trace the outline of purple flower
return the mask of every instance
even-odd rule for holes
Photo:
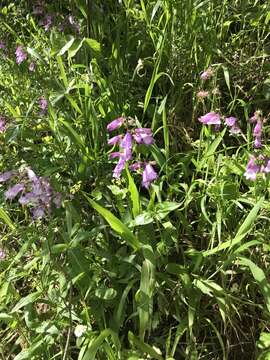
[[[37,181],[38,179],[38,177],[37,176],[31,168],[27,168],[27,174],[30,181]]]
[[[139,161],[137,162],[136,162],[130,165],[129,168],[131,171],[135,171],[139,170],[143,167],[143,163]]]
[[[132,135],[128,132],[127,132],[122,140],[120,144],[120,148],[122,148],[124,150],[121,156],[122,157],[126,160],[126,161],[131,159],[132,157]]]
[[[237,126],[239,125],[234,125],[236,126],[232,126],[229,131],[231,135],[232,134],[237,134],[241,133],[241,129]]]
[[[119,152],[113,152],[109,154],[109,159],[113,159],[121,156],[121,153]]]
[[[6,253],[4,249],[2,248],[0,248],[0,260],[4,260],[6,257]]]
[[[22,63],[22,62],[26,60],[27,56],[27,55],[24,51],[22,46],[20,45],[18,46],[17,47],[15,52],[16,56],[16,62],[18,65]]]
[[[32,209],[32,213],[33,217],[35,220],[38,219],[43,218],[45,215],[45,209],[41,206],[37,207],[36,207]]]
[[[38,200],[36,196],[33,192],[30,192],[20,197],[19,200],[18,200],[21,205],[26,205],[30,203],[33,204],[37,204]]]
[[[4,117],[0,116],[0,133],[4,132],[6,129],[6,121]]]
[[[227,117],[229,118],[225,118],[225,124],[230,127],[232,127],[236,125],[237,119],[234,117]]]
[[[261,137],[262,133],[262,121],[260,120],[258,120],[253,130],[253,136],[256,137]]]
[[[261,148],[262,147],[261,138],[262,137],[259,136],[255,137],[254,146],[254,148]]]
[[[213,70],[210,68],[207,69],[207,70],[201,73],[200,78],[203,80],[208,80],[213,74]]]
[[[138,144],[142,144],[149,145],[153,144],[154,141],[152,131],[150,128],[137,128],[136,130],[135,128],[135,133],[133,136],[135,140]]]
[[[0,41],[0,49],[5,49],[6,47],[7,46],[3,43],[5,42]]]
[[[11,200],[15,198],[19,192],[23,191],[24,189],[24,184],[19,184],[21,183],[17,184],[11,187],[6,191],[4,195],[5,195],[5,198]]]
[[[125,118],[121,117],[120,117],[116,119],[111,122],[107,125],[107,130],[110,132],[119,128],[120,127],[121,127],[125,120]]]
[[[108,140],[108,145],[112,145],[111,146],[116,144],[119,143],[122,138],[122,135],[117,135]]]
[[[259,110],[258,110],[254,112],[253,116],[249,119],[250,123],[254,123],[258,121],[261,117],[262,116],[262,112]]]
[[[218,113],[212,112],[210,112],[200,117],[198,120],[202,123],[206,125],[219,125],[221,124],[220,115]]]
[[[29,65],[29,71],[34,72],[36,68],[36,63],[35,62],[31,62]]]
[[[247,180],[250,180],[255,181],[256,179],[257,174],[260,170],[260,166],[255,163],[256,159],[254,156],[251,156],[246,168],[244,175]]]
[[[261,169],[261,171],[265,173],[269,173],[270,171],[270,160],[267,160],[266,165],[267,166],[262,166]]]
[[[113,177],[118,179],[119,178],[120,178],[122,172],[125,167],[125,165],[126,161],[124,157],[120,157],[118,162],[115,168],[114,169],[113,173]]]
[[[48,106],[48,102],[43,95],[39,100],[39,106],[41,110],[40,114],[42,115],[46,114]]]
[[[145,167],[145,168],[142,175],[142,186],[148,189],[150,185],[158,176],[153,167],[149,164],[148,163]]]
[[[0,175],[0,183],[3,182],[5,182],[10,179],[15,175],[15,172],[13,171],[8,171],[6,172],[5,172],[1,174]]]

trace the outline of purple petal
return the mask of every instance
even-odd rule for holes
[[[255,139],[254,144],[254,148],[261,148],[262,146],[261,137],[259,136],[258,135]]]
[[[232,127],[236,125],[237,119],[234,117],[227,117],[229,118],[225,118],[225,124],[230,127]]]
[[[16,57],[16,62],[18,65],[22,63],[22,62],[26,60],[27,56],[27,55],[24,51],[22,46],[20,44],[16,49],[15,53]]]
[[[125,167],[126,160],[123,158],[121,156],[115,168],[114,169],[113,173],[113,177],[118,179],[119,178],[120,178],[122,172]]]
[[[158,176],[153,167],[149,164],[148,163],[145,167],[145,168],[142,175],[142,186],[148,189],[150,185]]]
[[[206,125],[219,125],[221,124],[220,115],[218,113],[212,112],[210,112],[200,117],[198,120],[202,123]]]
[[[261,137],[262,133],[262,121],[260,120],[258,120],[253,130],[253,136],[256,137]]]
[[[129,168],[131,171],[136,171],[142,168],[143,167],[143,163],[139,161],[140,162],[135,162],[135,163],[130,165]]]
[[[36,219],[43,218],[45,215],[45,209],[42,207],[35,207],[37,208],[32,209],[32,214],[34,219]]]
[[[121,153],[119,152],[113,152],[109,154],[109,159],[113,159],[121,156]]]
[[[19,200],[18,200],[21,205],[26,205],[30,203],[34,204],[37,203],[38,203],[38,197],[36,197],[36,195],[32,192],[30,192],[20,197]]]
[[[6,191],[5,194],[4,193],[6,199],[10,199],[11,200],[16,197],[18,193],[24,190],[24,185],[22,184],[17,184],[13,186]]]
[[[137,143],[142,144],[149,145],[153,144],[154,140],[153,138],[152,131],[150,128],[138,128],[136,129],[135,130],[135,135],[133,135],[134,138]]]
[[[107,125],[107,130],[110,132],[117,129],[122,126],[122,125],[125,120],[123,117],[119,117],[121,118],[118,118],[114,120]]]
[[[115,136],[108,140],[108,145],[112,145],[111,146],[116,144],[120,142],[122,138],[122,135],[119,135]]]
[[[1,174],[0,175],[0,183],[3,182],[5,182],[11,178],[16,174],[14,171],[9,171],[5,172]]]
[[[255,163],[256,159],[254,156],[251,156],[249,161],[247,165],[246,171],[245,171],[244,175],[247,180],[250,180],[255,181],[256,179],[257,174],[260,170],[260,166]]]

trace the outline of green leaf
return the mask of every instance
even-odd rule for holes
[[[126,167],[126,171],[128,178],[128,187],[132,203],[132,210],[133,216],[134,218],[140,214],[140,200],[139,193],[132,176],[131,175],[129,171],[127,165]]]
[[[58,53],[59,56],[61,56],[71,47],[75,40],[74,36],[73,38],[72,36],[71,38],[61,49]]]
[[[139,241],[138,240],[128,228],[125,224],[124,224],[115,216],[108,210],[104,208],[84,194],[87,200],[94,209],[107,221],[111,228],[115,231],[135,250],[136,250],[140,249],[141,245]]]
[[[109,337],[112,337],[112,339],[117,349],[118,350],[119,350],[121,345],[120,344],[118,337],[111,329],[104,329],[100,334],[91,344],[90,346],[84,355],[83,359],[81,360],[95,360],[97,351],[100,349],[105,339]]]
[[[165,201],[161,203],[159,203],[157,204],[154,209],[154,212],[158,220],[162,220],[163,219],[171,212],[175,210],[180,207],[181,204],[174,202]]]
[[[0,208],[0,217],[13,231],[15,228],[15,226],[9,216],[4,209]]]
[[[85,38],[84,40],[89,47],[96,52],[100,52],[101,50],[101,46],[99,42],[94,39],[90,38]]]
[[[250,270],[254,278],[264,297],[267,308],[270,313],[270,285],[263,270],[259,267],[252,261],[246,258],[242,257],[238,257],[239,263],[240,264],[249,267]]]
[[[251,230],[255,221],[257,218],[258,213],[263,203],[264,199],[263,196],[255,205],[250,212],[237,232],[237,233],[234,238],[223,243],[212,249],[205,251],[202,252],[202,253],[204,257],[215,254],[216,253],[222,250],[229,248],[231,248],[237,244],[241,242],[241,241]]]
[[[129,341],[135,345],[142,353],[145,353],[151,356],[151,358],[159,360],[164,360],[162,356],[155,351],[157,350],[154,349],[149,345],[140,340],[130,331],[128,333],[128,337]]]
[[[95,292],[95,296],[103,300],[111,300],[115,298],[117,294],[117,291],[115,289],[106,287],[107,286],[100,286]]]
[[[153,293],[155,282],[155,267],[153,263],[149,260],[145,259],[142,266],[141,271],[140,289],[137,293],[137,298],[140,327],[139,330],[140,335],[140,339],[143,340],[146,332],[151,326],[151,317],[153,304]],[[152,251],[149,248],[145,250]]]
[[[41,291],[37,291],[35,292],[30,294],[25,297],[21,298],[17,304],[14,307],[11,311],[10,313],[15,313],[20,309],[25,306],[36,301],[40,296],[42,292]]]

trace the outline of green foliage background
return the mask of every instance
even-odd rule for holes
[[[270,5],[267,1],[241,0],[150,0],[94,1],[79,0],[46,2],[47,14],[54,13],[54,26],[46,32],[33,12],[32,1],[2,2],[0,21],[1,36],[7,47],[0,55],[0,113],[8,118],[9,128],[0,137],[1,146],[0,163],[1,172],[29,165],[37,174],[49,177],[55,189],[64,193],[62,208],[55,211],[49,218],[34,222],[26,209],[14,202],[4,202],[5,184],[0,187],[0,216],[1,246],[8,254],[0,263],[0,358],[7,360],[74,359],[83,360],[196,359],[270,359],[269,213],[269,178],[260,178],[255,182],[249,182],[243,176],[249,155],[252,151],[252,129],[248,120],[254,111],[260,109],[266,118],[269,114],[270,83],[269,42]],[[144,127],[151,127],[155,135],[156,143],[145,156],[156,161],[160,179],[153,184],[149,192],[141,188],[139,177],[125,170],[121,180],[115,181],[111,178],[112,164],[108,157],[106,124],[120,115],[133,117]],[[197,118],[210,110],[238,117],[244,137],[230,137],[225,129],[216,133],[197,122]],[[82,27],[79,35],[71,26],[59,31],[59,25],[72,14]],[[21,43],[27,51],[28,59],[19,66],[15,61],[15,48]],[[44,95],[49,101],[48,114],[41,116],[38,101]],[[215,75],[204,83],[199,74],[211,65]],[[267,121],[264,127],[265,144],[263,151],[269,156],[269,126]],[[201,101],[196,94],[201,90],[208,90],[209,96]],[[73,332],[77,325],[83,325],[84,332],[79,338]],[[36,72],[29,72],[29,61],[37,62]]]

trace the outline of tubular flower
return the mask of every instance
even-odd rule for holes
[[[2,116],[0,116],[0,133],[3,133],[6,129],[6,119]]]
[[[135,128],[135,133],[133,136],[135,140],[138,144],[142,144],[149,145],[153,144],[154,141],[152,131],[150,128],[137,128],[136,130]]]
[[[17,184],[11,187],[6,191],[4,195],[5,195],[5,199],[7,200],[7,199],[11,200],[15,198],[18,194],[18,193],[23,191],[25,187],[24,188],[24,184],[18,183],[20,184]]]
[[[17,47],[15,52],[16,58],[16,62],[19,66],[23,61],[25,61],[27,57],[27,55],[24,51],[23,48],[24,47],[20,45],[18,46]]]
[[[214,112],[210,112],[202,116],[198,119],[202,124],[207,125],[219,125],[221,124],[220,115],[218,113]]]
[[[121,117],[120,117],[116,119],[111,122],[107,125],[107,130],[110,132],[119,128],[120,127],[121,127],[125,120],[125,118]]]
[[[122,135],[117,135],[108,140],[108,145],[112,145],[111,146],[116,144],[120,142],[122,138]]]
[[[150,185],[153,181],[157,179],[158,176],[153,167],[149,164],[147,164],[144,169],[142,176],[142,186],[148,189]]]
[[[256,158],[253,156],[251,156],[247,165],[246,170],[244,174],[245,178],[248,180],[250,180],[255,181],[256,179],[257,174],[260,170],[260,166],[256,164]]]

